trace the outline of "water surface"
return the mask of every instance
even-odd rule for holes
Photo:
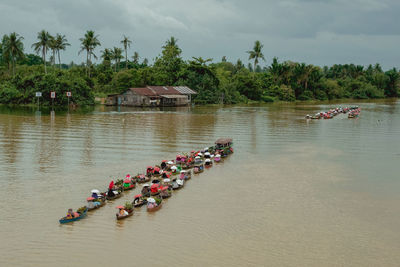
[[[398,266],[400,259],[400,198],[398,193],[400,188],[400,101],[385,101],[311,104],[274,104],[270,105],[155,109],[108,108],[101,106],[94,109],[66,112],[0,107],[0,194],[2,198],[0,224],[0,266],[84,266],[104,264],[159,266],[253,265],[288,266]],[[92,188],[105,189],[111,179],[142,172],[147,165],[173,158],[177,153],[210,146],[218,137],[231,136],[234,140],[235,153],[223,162],[188,181],[184,189],[174,194],[157,213],[149,214],[143,208],[136,211],[133,217],[117,222],[115,218],[116,206],[132,200],[136,190],[92,213],[84,220],[68,225],[59,225],[58,220],[68,209],[82,206]],[[362,109],[361,116],[356,120],[340,115],[331,120],[306,121],[303,116],[340,105],[344,106],[358,104]]]

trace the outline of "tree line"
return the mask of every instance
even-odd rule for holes
[[[246,66],[240,59],[230,63],[224,55],[217,63],[212,58],[193,57],[187,61],[182,58],[182,50],[178,44],[178,39],[171,37],[163,44],[161,52],[151,65],[145,57],[141,62],[138,51],[129,57],[129,50],[134,42],[124,34],[120,43],[121,47],[104,48],[100,53],[101,63],[94,64],[92,59],[99,59],[95,49],[101,46],[99,35],[89,29],[80,40],[79,55],[83,53],[86,57],[85,62],[77,65],[72,62],[68,65],[61,62],[61,53],[70,45],[65,35],[59,33],[54,36],[43,30],[38,33],[36,42],[31,45],[36,54],[24,54],[23,37],[14,32],[3,36],[0,45],[0,104],[29,104],[35,101],[35,91],[43,92],[43,104],[51,103],[50,91],[55,91],[58,96],[54,104],[63,105],[68,101],[64,92],[71,91],[73,95],[73,102],[80,105],[94,104],[94,96],[103,96],[113,93],[121,93],[132,87],[142,87],[148,85],[185,85],[199,92],[194,101],[201,104],[210,104],[223,103],[227,104],[246,103],[253,101],[267,102],[305,100],[324,100],[348,98],[365,99],[372,98],[399,97],[400,74],[395,68],[384,71],[379,64],[365,66],[348,64],[319,67],[309,64],[287,61],[280,62],[277,58],[273,58],[270,65],[261,66],[260,62],[266,61],[263,51],[263,46],[260,41],[255,41],[253,48],[247,52],[250,63]]]

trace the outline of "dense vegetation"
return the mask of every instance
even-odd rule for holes
[[[24,53],[23,37],[15,33],[3,36],[0,45],[0,103],[9,104],[28,104],[36,102],[35,92],[40,91],[43,95],[41,103],[50,104],[50,91],[56,91],[55,104],[62,105],[67,102],[66,91],[72,91],[72,102],[81,105],[94,104],[94,95],[103,96],[112,93],[120,93],[131,87],[142,87],[148,85],[186,85],[200,93],[195,98],[195,103],[238,103],[251,101],[274,102],[272,101],[321,100],[348,98],[365,99],[370,98],[399,97],[400,74],[395,68],[384,72],[379,64],[364,66],[350,64],[322,67],[289,61],[279,62],[277,58],[273,58],[271,64],[262,68],[259,63],[265,60],[262,50],[263,46],[259,41],[255,42],[253,49],[248,52],[250,62],[247,67],[239,60],[233,63],[228,61],[223,56],[220,62],[213,63],[213,59],[204,59],[200,57],[194,57],[190,60],[184,60],[176,39],[172,37],[163,45],[161,54],[150,65],[147,59],[140,60],[138,52],[134,52],[132,57],[128,56],[132,41],[125,35],[121,42],[122,47],[105,48],[100,55],[101,63],[92,65],[92,59],[97,59],[95,49],[101,45],[99,38],[93,31],[89,31],[80,39],[81,45],[79,53],[86,56],[85,63],[78,65],[72,63],[67,65],[61,63],[60,52],[66,49],[69,45],[65,36],[60,34],[52,36],[44,30],[38,33],[38,41],[31,46],[38,55]]]

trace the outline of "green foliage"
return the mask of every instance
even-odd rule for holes
[[[395,69],[384,72],[379,64],[364,66],[349,64],[320,67],[307,64],[288,61],[280,62],[277,58],[273,58],[271,65],[263,68],[257,64],[265,58],[262,52],[263,45],[257,40],[252,50],[248,52],[250,62],[247,67],[240,59],[234,62],[229,62],[226,57],[222,57],[221,62],[212,63],[212,59],[197,57],[187,60],[182,59],[182,51],[176,38],[172,37],[165,42],[159,55],[151,65],[146,58],[140,58],[138,52],[133,52],[132,61],[128,60],[127,52],[132,42],[125,35],[121,42],[123,49],[116,47],[112,49],[105,48],[101,53],[102,63],[92,65],[92,59],[97,58],[94,51],[101,43],[94,31],[87,31],[80,41],[80,51],[85,53],[84,64],[61,64],[60,51],[65,50],[69,45],[65,36],[60,34],[53,37],[46,31],[38,32],[37,42],[32,45],[38,55],[24,54],[23,37],[15,33],[4,35],[0,44],[0,103],[11,104],[30,104],[36,102],[35,92],[41,91],[43,96],[40,102],[45,105],[51,105],[50,92],[55,91],[57,95],[53,105],[66,105],[68,99],[65,94],[68,90],[72,92],[71,102],[80,105],[90,105],[94,103],[94,95],[103,97],[111,93],[122,93],[132,87],[143,87],[149,85],[184,85],[193,89],[199,93],[192,98],[196,104],[227,104],[246,103],[250,101],[272,102],[276,101],[317,100],[348,98],[365,99],[369,98],[398,97],[400,93],[400,73]],[[51,65],[46,66],[46,55],[50,48],[52,53]]]

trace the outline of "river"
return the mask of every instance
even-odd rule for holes
[[[400,260],[400,100],[383,100],[373,102],[363,101],[324,103],[273,104],[244,106],[168,108],[164,110],[104,107],[69,112],[0,107],[0,193],[1,197],[0,238],[0,266],[94,266],[98,265],[121,266],[293,266],[399,266]],[[111,179],[121,178],[128,173],[134,175],[164,159],[172,159],[178,153],[210,146],[218,137],[233,137],[235,153],[221,163],[192,178],[181,191],[173,193],[160,210],[152,214],[146,212],[145,207],[138,209],[132,217],[122,221],[115,221],[116,206],[131,200],[139,188],[89,214],[86,219],[67,225],[60,225],[58,220],[68,209],[82,206],[93,188],[105,190]],[[340,114],[331,120],[306,120],[303,116],[340,105],[358,105],[363,109],[359,118],[350,119]]]

